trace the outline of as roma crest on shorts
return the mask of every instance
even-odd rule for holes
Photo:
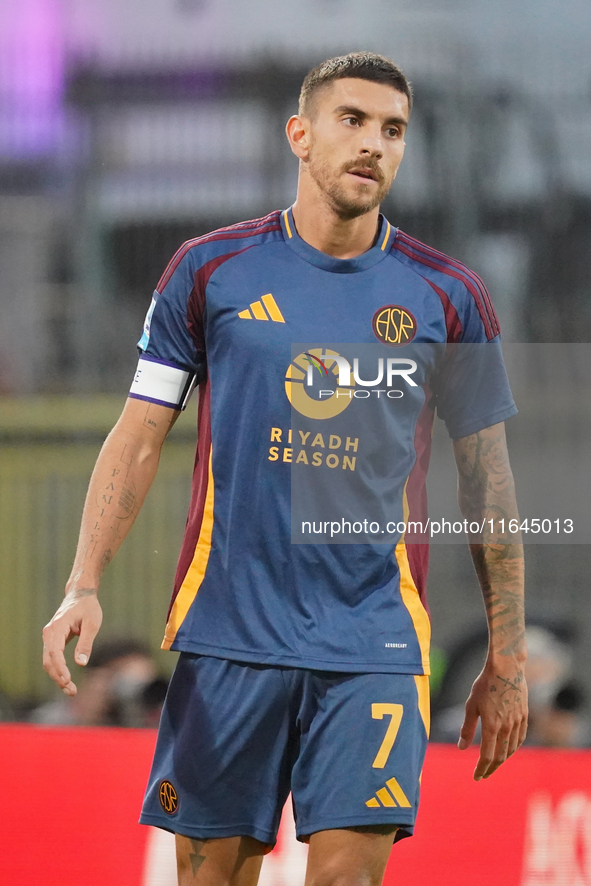
[[[159,791],[159,795],[160,803],[165,813],[172,815],[177,811],[179,803],[177,791],[169,780],[164,780],[160,782]]]
[[[417,329],[417,323],[411,312],[399,305],[388,305],[380,308],[374,315],[372,321],[372,327],[375,335],[381,342],[390,346],[398,346],[408,344],[415,336]]]

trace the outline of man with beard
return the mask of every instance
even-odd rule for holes
[[[163,646],[181,652],[166,702],[141,820],[176,833],[179,884],[255,886],[265,852],[274,844],[282,808],[291,790],[299,839],[309,841],[308,884],[316,886],[380,884],[393,841],[412,834],[429,723],[428,676],[429,621],[424,604],[425,562],[419,545],[394,544],[290,545],[290,463],[313,469],[312,452],[326,450],[328,435],[319,432],[313,443],[292,431],[290,406],[317,417],[319,424],[345,408],[336,396],[314,404],[304,388],[306,359],[323,371],[332,364],[326,354],[291,356],[291,342],[336,341],[395,346],[409,343],[496,343],[500,330],[484,284],[469,269],[393,228],[379,212],[403,157],[413,93],[398,66],[373,53],[354,53],[322,63],[304,79],[298,113],[287,122],[287,137],[300,165],[297,199],[292,208],[207,234],[181,246],[158,284],[141,337],[139,365],[123,415],[104,445],[91,481],[75,563],[62,605],[44,632],[46,670],[68,695],[76,692],[63,656],[64,643],[78,634],[75,662],[86,665],[102,617],[97,597],[100,576],[132,524],[154,477],[162,444],[195,382],[199,385],[199,437],[191,504]],[[480,717],[483,737],[475,779],[488,778],[522,743],[526,727],[522,549],[512,538],[498,545],[475,541],[471,547],[491,626],[489,656],[468,700],[459,746],[468,748]],[[439,410],[453,439],[465,517],[517,516],[502,423],[516,411],[505,377],[468,404],[447,408],[445,390],[438,391]],[[413,386],[405,421],[385,409],[384,419],[398,448],[387,477],[402,515],[420,498],[435,401],[423,384]],[[350,470],[364,462],[363,439],[343,440]],[[317,470],[332,468],[329,455]],[[378,488],[385,478],[368,476]]]

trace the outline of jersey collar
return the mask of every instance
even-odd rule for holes
[[[324,270],[339,273],[353,273],[366,270],[385,258],[392,246],[398,230],[392,226],[382,214],[379,215],[379,232],[375,245],[363,254],[351,259],[340,259],[322,252],[311,246],[298,235],[293,218],[292,207],[281,212],[281,225],[284,238],[287,244],[302,258],[308,262]]]

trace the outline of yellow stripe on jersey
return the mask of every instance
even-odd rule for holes
[[[386,233],[384,239],[381,245],[382,252],[385,248],[389,238],[391,227],[390,223],[387,220],[387,224]]]
[[[276,322],[286,323],[285,322],[284,318],[272,294],[269,293],[262,296],[261,300],[266,308],[272,320]]]
[[[400,591],[402,599],[412,619],[420,649],[423,668],[426,675],[430,673],[429,655],[431,630],[429,617],[423,605],[412,575],[403,535],[395,550],[395,554],[400,572]],[[403,520],[407,524],[409,515],[409,509],[405,485],[403,496]]]
[[[208,482],[201,527],[193,558],[183,582],[176,597],[166,626],[165,635],[162,645],[162,649],[170,649],[178,631],[195,599],[203,580],[209,559],[213,526],[214,496],[214,483],[212,469],[212,454],[210,449],[208,476]]]
[[[425,728],[427,739],[430,734],[430,688],[428,675],[414,675],[415,684],[417,689],[418,707]],[[421,783],[423,770],[422,768],[419,777],[419,783]]]
[[[418,699],[418,708],[423,721],[427,737],[429,737],[430,731],[430,693],[429,680],[428,676],[419,675],[415,675],[414,678],[416,686]]]
[[[401,540],[396,547],[395,554],[400,571],[400,591],[403,602],[411,617],[421,652],[421,659],[425,674],[430,674],[429,654],[431,629],[428,615],[422,603],[411,573],[405,544]]]
[[[284,219],[287,232],[289,238],[291,239],[293,235],[292,234],[289,222],[288,213],[286,209],[283,214]]]

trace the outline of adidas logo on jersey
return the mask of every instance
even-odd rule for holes
[[[272,294],[269,293],[262,296],[261,299],[250,304],[249,308],[239,312],[237,316],[241,319],[271,320],[275,322],[286,323],[277,304]]]
[[[411,804],[399,784],[395,778],[391,778],[386,782],[386,786],[378,790],[375,796],[366,802],[366,806],[371,808],[390,807],[411,807]]]

